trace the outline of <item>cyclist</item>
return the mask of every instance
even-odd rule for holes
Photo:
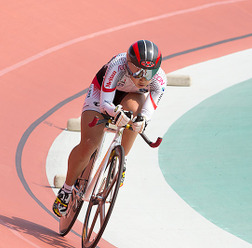
[[[167,81],[165,72],[161,68],[162,56],[160,50],[153,42],[146,40],[139,40],[131,45],[127,52],[116,55],[98,71],[90,86],[85,99],[81,119],[81,141],[70,153],[68,161],[68,169],[65,183],[59,191],[56,199],[53,205],[53,210],[56,215],[60,217],[66,214],[67,207],[69,202],[73,186],[76,180],[88,163],[91,156],[101,142],[104,130],[104,125],[99,125],[91,128],[87,125],[97,116],[102,119],[101,113],[107,114],[114,117],[117,126],[123,126],[130,122],[132,123],[133,132],[129,130],[124,131],[122,139],[122,145],[125,151],[125,155],[127,156],[133,144],[138,133],[143,132],[164,93]],[[134,118],[132,119],[126,115],[128,111],[132,111]],[[136,117],[140,112],[143,117],[141,121],[136,120]]]

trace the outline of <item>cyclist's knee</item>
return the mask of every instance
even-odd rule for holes
[[[130,110],[132,111],[134,116],[138,114],[141,110],[146,98],[144,94],[132,93],[131,93],[126,96],[121,103],[122,105],[125,110]]]

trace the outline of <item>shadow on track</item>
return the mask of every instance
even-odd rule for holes
[[[30,235],[43,242],[52,246],[52,247],[56,247],[61,248],[59,247],[70,248],[75,248],[75,247],[69,244],[67,240],[66,240],[57,233],[54,231],[48,228],[43,226],[23,219],[16,217],[8,217],[1,215],[0,216],[0,225],[2,225],[8,228],[21,234],[26,234]]]

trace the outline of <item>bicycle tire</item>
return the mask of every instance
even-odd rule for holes
[[[117,196],[120,186],[123,169],[124,163],[124,150],[122,146],[118,145],[111,151],[109,160],[106,166],[106,168],[103,174],[98,176],[103,178],[101,185],[97,185],[100,189],[97,195],[92,194],[87,209],[83,226],[82,237],[82,248],[95,248],[100,240],[110,218]],[[94,231],[96,223],[98,221],[98,228],[97,235]],[[93,220],[91,221],[92,217],[93,206],[95,214]],[[109,205],[106,212],[105,205],[107,202]],[[109,196],[110,198],[108,202]]]
[[[80,200],[77,202],[76,196],[72,196],[69,203],[69,211],[66,216],[62,216],[60,219],[59,226],[59,234],[62,236],[64,236],[68,234],[75,222],[78,216],[83,204],[83,200]],[[76,204],[78,206],[73,206]],[[73,194],[76,194],[74,191]]]
[[[59,233],[62,237],[63,236],[67,235],[73,226],[79,214],[83,204],[82,195],[84,194],[86,186],[87,181],[89,177],[92,166],[96,158],[97,151],[95,151],[92,155],[89,162],[88,166],[86,168],[87,170],[89,167],[88,175],[89,176],[85,175],[85,169],[84,170],[79,178],[77,179],[78,189],[74,187],[71,198],[68,205],[68,211],[66,215],[61,217],[59,223]],[[80,195],[81,196],[77,196],[77,192]],[[82,192],[78,192],[79,190]],[[87,179],[84,178],[87,177]]]

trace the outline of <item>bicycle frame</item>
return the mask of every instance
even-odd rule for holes
[[[113,118],[104,115],[104,119],[99,119],[98,117],[94,117],[93,121],[89,123],[89,127],[93,127],[98,124],[105,123],[103,139],[101,144],[91,156],[89,163],[76,182],[76,187],[74,187],[72,200],[66,216],[62,216],[59,227],[61,236],[65,236],[70,231],[81,209],[83,202],[85,201],[89,202],[83,228],[82,241],[84,245],[83,247],[96,247],[107,224],[113,209],[114,205],[120,185],[124,162],[124,151],[121,145],[122,136],[124,129],[128,129],[133,130],[131,125],[128,124],[122,127],[117,127],[114,123]],[[150,147],[158,147],[163,139],[158,137],[155,143],[150,141],[145,134],[141,133],[141,136]],[[98,219],[100,217],[100,223],[99,231],[95,239],[91,240],[91,236]],[[109,132],[114,134],[109,146],[107,142],[107,135]],[[113,174],[112,168],[118,168],[116,174]],[[91,216],[92,224],[89,229],[89,220]],[[96,211],[93,217],[90,215],[93,210]],[[104,203],[108,204],[106,209]],[[105,141],[106,137],[106,145],[104,145]],[[116,175],[114,176],[110,177],[111,175]]]
[[[128,124],[124,127],[116,127],[118,126],[112,124],[112,121],[107,119],[99,120],[99,118],[95,116],[93,120],[89,125],[91,128],[97,124],[100,124],[106,122],[105,131],[103,138],[104,142],[104,137],[106,132],[111,132],[115,133],[115,135],[112,141],[104,158],[97,169],[95,169],[97,166],[97,157],[94,162],[94,166],[91,172],[86,189],[86,190],[83,196],[83,200],[85,201],[89,201],[91,196],[92,192],[95,194],[97,190],[95,186],[98,184],[99,186],[99,179],[97,183],[97,180],[98,176],[105,170],[104,165],[108,162],[110,153],[116,145],[120,145],[121,144],[121,140],[124,129],[132,129],[131,125]],[[148,138],[144,133],[139,134],[150,147],[154,148],[158,147],[161,143],[162,142],[162,138],[158,137],[156,141],[157,142],[151,142]],[[98,156],[100,155],[101,147],[103,143],[103,142],[102,142],[98,152]]]
[[[123,132],[124,128],[126,127],[122,127],[118,128],[110,123],[108,123],[108,124],[105,128],[103,139],[103,140],[99,148],[99,149],[97,157],[99,157],[105,137],[106,133],[115,133],[115,135],[103,159],[99,165],[97,163],[97,158],[95,159],[93,168],[90,174],[90,175],[86,189],[86,190],[83,196],[83,200],[88,202],[89,201],[92,194],[96,194],[98,189],[97,189],[96,185],[99,185],[101,178],[98,176],[105,171],[105,166],[109,160],[109,156],[114,147],[121,144],[121,140]]]

